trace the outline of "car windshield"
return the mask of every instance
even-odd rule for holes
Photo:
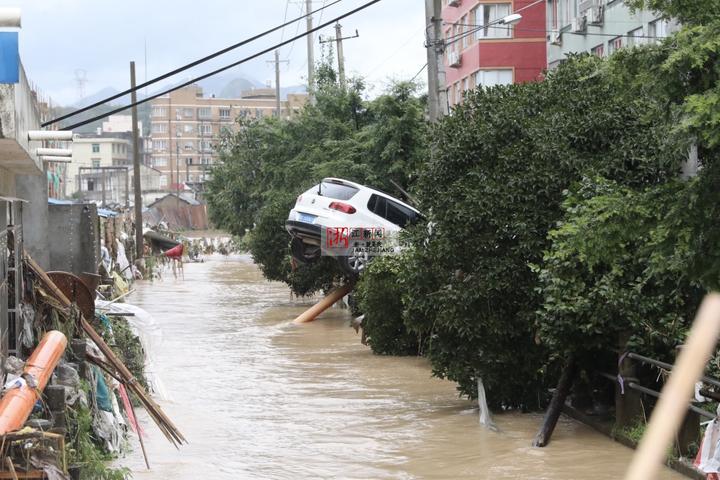
[[[340,200],[349,200],[360,190],[356,188],[348,185],[328,182],[321,182],[318,189],[318,194],[325,197]]]

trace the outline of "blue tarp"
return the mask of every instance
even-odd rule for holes
[[[0,32],[0,83],[7,84],[19,83],[19,61],[18,38],[18,32]]]
[[[98,208],[97,211],[99,216],[105,218],[110,217],[114,217],[118,216],[118,212],[111,210],[103,208]]]

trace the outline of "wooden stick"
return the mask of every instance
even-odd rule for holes
[[[42,268],[25,252],[25,259],[30,266],[34,273],[41,281],[44,285],[65,307],[71,307],[71,302],[48,276]]]
[[[17,474],[15,470],[14,465],[11,458],[8,455],[6,458],[6,463],[11,473],[12,477],[14,480],[18,480]]]
[[[543,420],[543,423],[533,442],[533,447],[545,447],[549,442],[561,413],[566,398],[572,386],[575,375],[575,367],[576,363],[572,354],[570,354],[567,359],[566,364],[562,372],[557,388],[556,388]]]
[[[327,296],[304,312],[293,321],[297,324],[310,322],[316,319],[316,317],[333,305],[336,302],[349,293],[353,287],[351,284],[347,284],[328,293]]]
[[[138,437],[146,466],[149,471],[150,469],[149,462],[144,443],[142,436],[142,432],[139,425],[139,421],[135,411],[134,407],[130,398],[128,398],[128,403],[129,403],[132,414],[135,419],[137,426],[136,426]]]
[[[664,462],[667,449],[675,436],[685,415],[693,393],[695,384],[703,373],[710,358],[720,333],[720,294],[712,293],[706,296],[701,305],[684,346],[680,353],[670,376],[662,391],[660,398],[630,466],[625,476],[625,480],[652,480],[656,478],[660,467]]]

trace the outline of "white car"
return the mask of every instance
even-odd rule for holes
[[[353,247],[353,235],[362,231],[366,236],[363,240],[381,240],[373,243],[380,245],[383,238],[390,237],[422,217],[419,211],[407,204],[383,192],[352,182],[337,178],[325,178],[318,184],[307,190],[298,197],[294,208],[290,211],[285,227],[292,237],[291,248],[293,257],[297,262],[307,263],[315,261],[323,254],[335,256],[345,270],[353,274],[359,274],[372,256]]]

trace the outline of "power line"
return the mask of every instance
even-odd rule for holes
[[[410,81],[410,82],[414,82],[417,77],[425,70],[428,65],[428,63],[424,63],[426,64],[414,75]]]
[[[295,42],[293,42],[290,46],[290,50],[286,58],[286,60],[290,60],[290,58],[292,54],[294,48]],[[297,36],[299,33],[301,24],[298,21],[295,34]],[[304,10],[301,3],[300,8],[300,12],[301,14]]]
[[[301,20],[325,8],[329,8],[343,0],[336,0],[331,3],[313,12],[309,12],[297,18],[223,49],[185,65],[138,85],[134,89],[131,88],[84,107],[41,124],[42,128],[48,126],[119,98],[153,84],[203,63],[249,43]]]
[[[290,3],[291,0],[287,0],[286,3],[284,15],[283,19],[283,23],[285,23],[287,19],[287,16]],[[281,41],[285,40],[284,39],[284,26],[281,31]]]
[[[353,15],[381,1],[382,0],[372,0],[364,4],[323,24],[317,26],[299,35],[254,54],[243,59],[207,73],[164,91],[150,96],[122,107],[117,108],[105,113],[66,127],[67,130],[71,130],[106,117],[123,111],[133,106],[142,104],[204,79],[212,76],[266,54],[275,50],[294,41],[335,23],[345,18]]]

